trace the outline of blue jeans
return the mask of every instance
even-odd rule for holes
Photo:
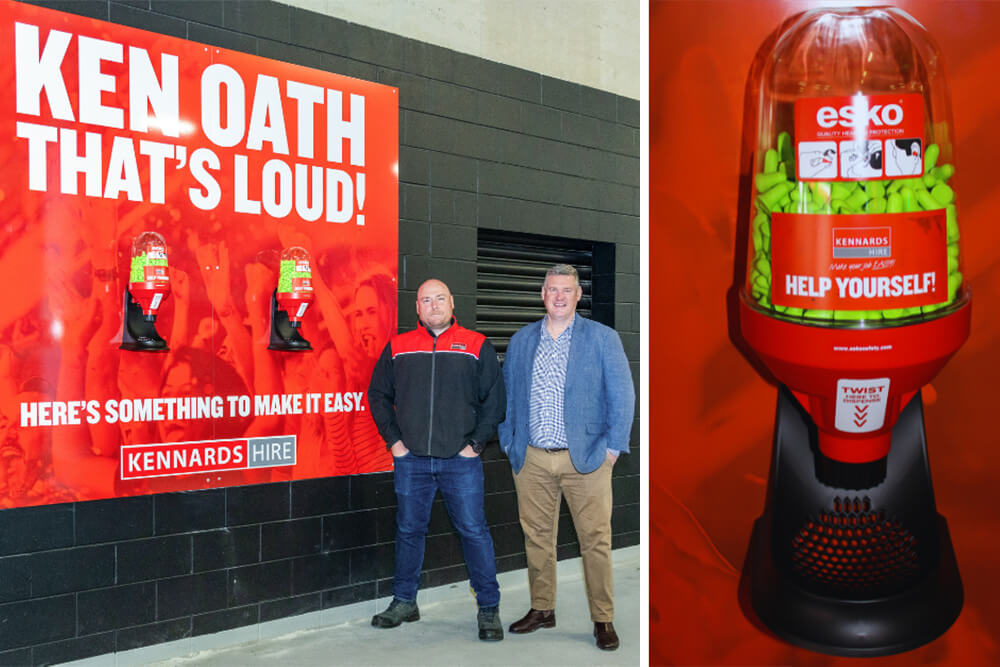
[[[394,486],[398,503],[393,594],[396,599],[415,602],[424,556],[425,540],[435,493],[440,490],[451,521],[460,536],[467,569],[479,608],[498,606],[500,598],[493,543],[486,521],[484,509],[484,476],[481,457],[463,457],[439,458],[408,454],[394,460]]]

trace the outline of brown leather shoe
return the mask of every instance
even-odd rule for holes
[[[554,610],[537,610],[532,608],[524,617],[509,626],[509,632],[516,634],[530,633],[540,628],[552,628],[556,626],[556,622]]]
[[[616,650],[619,646],[619,639],[611,622],[594,622],[594,635],[596,638],[596,644],[599,649],[606,650]]]

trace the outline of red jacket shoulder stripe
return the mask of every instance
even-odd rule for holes
[[[466,329],[458,325],[454,325],[439,336],[436,347],[434,339],[425,329],[419,328],[393,337],[390,342],[391,355],[394,359],[399,354],[440,352],[454,352],[468,354],[478,359],[481,350],[486,337],[480,333]]]

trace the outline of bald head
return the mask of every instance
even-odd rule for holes
[[[451,324],[454,307],[454,301],[450,291],[446,284],[436,279],[431,279],[424,282],[418,289],[416,304],[417,313],[421,323],[437,335],[447,329]]]
[[[443,292],[450,297],[451,295],[449,288],[443,281],[436,279],[428,279],[419,286],[417,296],[418,301],[421,299],[421,295],[427,292],[435,292],[433,293]]]

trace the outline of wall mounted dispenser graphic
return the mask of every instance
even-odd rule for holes
[[[313,298],[309,252],[300,247],[294,246],[284,249],[280,257],[279,283],[272,296],[270,340],[268,348],[273,350],[296,351],[312,350],[310,342],[302,337],[300,330],[303,317]]]
[[[755,524],[743,583],[757,617],[776,634],[794,644],[831,654],[869,656],[896,653],[927,643],[947,630],[961,611],[963,592],[945,520],[937,513],[929,472],[920,391],[969,337],[970,294],[961,271],[950,100],[938,50],[923,27],[900,9],[884,8],[813,9],[785,22],[770,50],[762,49],[748,88],[756,116],[745,129],[755,149],[746,276],[739,299],[740,330],[747,345],[779,383],[771,472],[764,512]]]
[[[156,313],[170,292],[169,275],[165,240],[159,233],[148,231],[140,234],[133,240],[131,256],[129,282],[124,293],[124,308],[125,320],[120,349],[139,351],[164,352],[168,350],[167,342],[158,334],[155,327]]]

